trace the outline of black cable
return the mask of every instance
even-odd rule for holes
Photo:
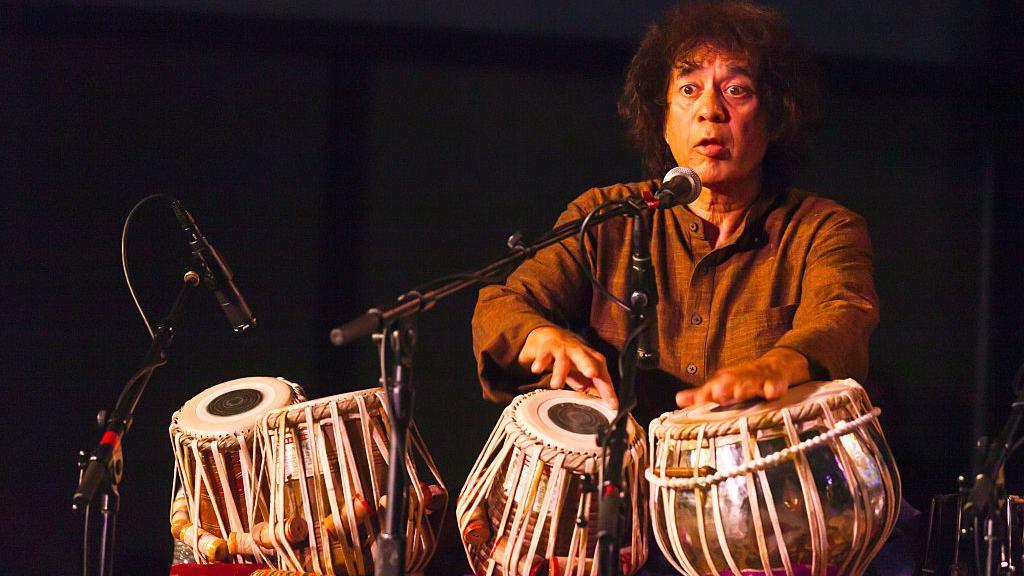
[[[167,358],[162,358],[152,364],[140,368],[129,380],[119,396],[115,406],[120,406],[122,403],[126,395],[133,389],[140,378],[160,367],[167,363]]]
[[[580,250],[584,256],[583,260],[585,263],[584,270],[592,285],[613,303],[628,311],[631,307],[614,295],[596,278],[593,271],[594,265],[591,259],[590,253],[587,249],[586,239],[587,237],[586,233],[590,224],[590,220],[603,210],[610,207],[622,205],[628,203],[624,200],[618,199],[607,201],[599,205],[590,211],[580,224],[578,241]]]
[[[409,292],[426,292],[439,285],[446,284],[452,281],[459,280],[472,280],[484,284],[492,284],[501,281],[502,277],[507,276],[507,273],[501,274],[501,269],[489,275],[477,274],[469,272],[449,274],[426,282],[414,288]],[[513,266],[510,263],[509,267]]]
[[[125,220],[122,228],[121,243],[121,255],[122,267],[127,286],[132,300],[141,316],[151,339],[155,336],[155,332],[136,295],[132,283],[129,272],[126,253],[127,249],[127,235],[130,224],[139,208],[149,201],[158,198],[165,198],[170,202],[174,201],[174,197],[163,193],[149,195],[143,198],[135,204],[128,214]]]
[[[633,340],[636,340],[648,327],[651,321],[651,316],[646,316],[641,324],[637,326],[635,330],[626,337],[622,349],[623,351],[628,350]],[[620,354],[617,361],[620,380],[624,375],[624,371],[625,367],[623,363],[626,355],[624,354]]]

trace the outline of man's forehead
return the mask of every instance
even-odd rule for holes
[[[732,71],[753,76],[754,67],[745,55],[715,47],[706,45],[679,55],[676,60],[676,68],[680,73],[684,73],[709,66],[718,58],[726,67]]]

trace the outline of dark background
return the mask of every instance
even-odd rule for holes
[[[179,196],[232,266],[261,326],[245,338],[231,334],[208,293],[191,300],[168,365],[154,376],[125,444],[126,465],[117,555],[120,574],[165,574],[171,553],[166,512],[173,466],[166,429],[172,412],[193,395],[219,382],[247,375],[279,375],[303,384],[311,398],[371,387],[378,379],[370,342],[333,350],[325,338],[329,328],[432,277],[475,267],[503,253],[504,239],[515,229],[535,236],[584,188],[641,178],[639,157],[627,145],[614,108],[626,64],[644,27],[667,2],[397,2],[209,3],[151,0],[147,2],[0,3],[0,189],[4,194],[2,351],[5,437],[0,573],[78,573],[81,520],[69,511],[77,450],[94,445],[93,414],[111,404],[148,347],[146,333],[125,289],[118,252],[122,221],[133,204],[148,193],[167,192]],[[955,475],[967,471],[972,438],[1000,429],[1010,398],[1010,379],[1024,355],[1021,151],[1021,16],[1017,2],[800,3],[776,2],[820,61],[827,86],[826,122],[800,183],[865,215],[872,229],[883,321],[873,338],[870,382],[911,503],[924,508],[930,495],[952,491]],[[501,409],[481,401],[471,355],[469,322],[476,293],[464,293],[422,316],[416,376],[418,424],[453,493],[459,489]],[[128,237],[128,260],[143,306],[155,321],[168,310],[189,253],[167,205],[152,203],[141,209]],[[430,572],[460,574],[465,558],[450,526]]]

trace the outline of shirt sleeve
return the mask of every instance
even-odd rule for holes
[[[480,291],[472,322],[474,352],[484,399],[508,403],[521,386],[527,386],[540,380],[540,376],[529,373],[518,365],[517,358],[530,331],[543,326],[556,326],[568,328],[585,322],[589,314],[591,291],[590,281],[581,268],[578,238],[574,236],[537,252],[535,256],[525,261],[509,276],[505,284],[487,286]],[[597,188],[581,196],[562,213],[555,226],[584,217],[596,203]]]
[[[879,321],[878,300],[873,281],[872,249],[866,223],[860,216],[848,211],[840,211],[827,218],[815,234],[810,246],[801,287],[801,299],[794,316],[792,328],[779,339],[775,346],[793,349],[803,354],[810,362],[812,379],[853,378],[862,382],[866,378],[868,367],[868,348],[870,336]]]

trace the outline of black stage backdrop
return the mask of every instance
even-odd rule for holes
[[[247,375],[283,376],[304,385],[311,398],[371,387],[378,377],[369,341],[338,350],[327,345],[327,329],[430,278],[474,267],[502,254],[505,238],[516,229],[532,236],[547,228],[567,202],[587,187],[640,178],[639,160],[626,143],[614,103],[639,29],[627,40],[294,19],[17,4],[0,6],[0,184],[5,198],[3,300],[4,481],[1,573],[78,573],[81,519],[70,512],[77,451],[95,444],[94,413],[111,404],[147,349],[147,336],[125,290],[118,250],[122,219],[146,193],[165,192],[179,196],[229,262],[261,325],[248,336],[232,335],[208,293],[196,292],[174,343],[168,366],[156,372],[125,443],[126,465],[117,554],[119,574],[165,574],[170,556],[167,509],[173,465],[166,429],[171,415],[186,399],[216,383]],[[985,42],[965,57],[905,59],[828,54],[821,58],[828,90],[826,123],[800,183],[865,215],[872,228],[883,320],[873,339],[870,391],[878,404],[911,501],[922,508],[931,494],[952,491],[954,476],[967,470],[973,434],[999,430],[1009,399],[1009,379],[1023,356],[1020,143],[1020,15],[1008,4],[991,5],[971,27]],[[472,362],[469,325],[475,291],[445,301],[422,317],[416,372],[418,424],[452,491],[457,492],[501,409],[481,400]],[[168,310],[189,253],[167,205],[152,202],[141,211],[128,236],[128,259],[144,308],[155,321]],[[450,516],[431,574],[459,574],[465,562]]]

